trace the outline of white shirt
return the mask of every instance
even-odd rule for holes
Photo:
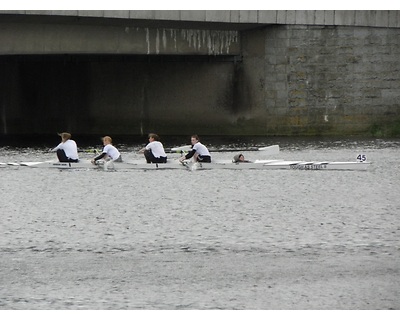
[[[151,150],[151,151],[156,158],[162,157],[166,157],[166,154],[163,147],[162,143],[158,141],[153,141],[149,143],[148,143],[145,148],[147,150]]]
[[[198,142],[191,148],[194,150],[201,156],[210,156],[209,150],[202,144],[199,142]]]
[[[110,144],[106,145],[105,145],[102,152],[107,154],[112,160],[115,160],[119,158],[120,157],[120,153],[117,149],[117,148]]]
[[[66,140],[68,141],[62,142],[56,147],[51,151],[55,151],[59,149],[64,150],[66,157],[74,160],[78,160],[79,158],[77,149],[77,145],[75,141],[70,139]]]

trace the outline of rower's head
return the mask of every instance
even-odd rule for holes
[[[234,156],[233,161],[235,163],[240,162],[244,162],[244,155],[242,154],[238,154]]]
[[[61,138],[63,142],[64,142],[70,139],[71,138],[71,134],[67,132],[62,132],[64,133],[60,133],[58,134]]]
[[[112,138],[109,136],[105,136],[102,138],[103,144],[104,145],[112,144]]]
[[[192,135],[191,138],[191,144],[193,145],[200,141],[200,139],[198,135]]]
[[[160,139],[158,135],[154,133],[151,133],[148,135],[150,142],[155,141],[160,141]]]

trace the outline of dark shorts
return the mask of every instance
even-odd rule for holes
[[[77,162],[80,160],[76,159],[71,159],[67,157],[64,150],[60,149],[57,150],[57,155],[59,162]]]
[[[197,160],[199,161],[197,162],[210,163],[211,161],[211,157],[209,156],[198,156]]]
[[[155,157],[151,151],[152,150],[145,150],[144,153],[144,155],[146,159],[147,163],[166,163],[167,161],[167,157]]]

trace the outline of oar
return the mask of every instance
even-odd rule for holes
[[[179,153],[186,152],[190,151],[192,147],[191,145],[183,145],[185,146],[175,147],[171,148],[171,152],[175,152]]]
[[[95,148],[96,149],[78,149],[78,152],[89,153],[99,154],[100,151],[99,150]]]
[[[228,149],[224,148],[216,149],[209,149],[210,152],[235,152],[256,151],[260,151],[265,155],[269,155],[278,154],[280,150],[278,145],[273,145],[269,146],[256,148],[253,147],[246,150],[240,149]],[[192,147],[191,145],[183,145],[185,146],[175,147],[170,149],[172,153],[173,152],[181,153],[190,151]]]
[[[20,166],[20,164],[15,162],[8,162],[7,165],[10,166]]]
[[[258,151],[261,151],[263,155],[269,155],[278,154],[280,150],[279,147],[279,145],[271,145],[273,146],[262,147],[258,148]]]

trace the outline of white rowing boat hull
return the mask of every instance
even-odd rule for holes
[[[238,170],[255,169],[267,170],[270,169],[302,170],[366,170],[370,164],[369,162],[305,162],[295,161],[273,160],[258,160],[251,163],[234,163],[230,162],[200,163],[194,165],[198,167],[194,169],[234,169]]]
[[[237,170],[260,169],[275,169],[298,170],[366,170],[370,164],[369,162],[309,162],[295,161],[273,160],[256,160],[255,162],[243,163],[233,163],[230,161],[217,161],[210,163],[193,163],[189,162],[183,164],[176,160],[171,160],[166,163],[158,164],[148,164],[141,160],[136,161],[116,162],[107,169],[123,170],[132,169],[146,170],[175,169],[182,169],[184,168],[192,170],[203,169],[226,169]],[[77,163],[64,163],[52,161],[36,162],[8,163],[8,165],[16,165],[37,168],[74,169],[104,169],[104,165],[94,165],[88,160],[82,160]]]
[[[98,166],[93,164],[88,160],[81,160],[81,161],[74,163],[76,162],[70,162],[72,163],[66,162],[51,161],[37,162],[21,162],[20,165],[23,166],[37,168],[45,168],[66,169],[94,169],[100,167]]]
[[[262,169],[279,169],[300,170],[367,170],[371,162],[310,162],[288,161],[275,161],[273,162],[264,164]]]

